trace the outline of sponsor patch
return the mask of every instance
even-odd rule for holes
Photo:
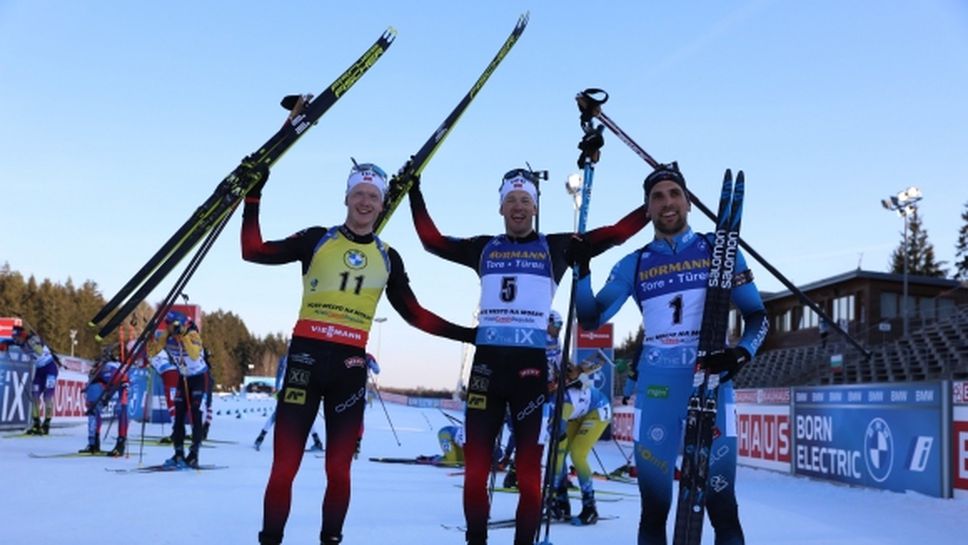
[[[307,366],[312,366],[315,364],[315,360],[311,354],[307,353],[294,353],[287,356],[289,362],[301,364]]]
[[[648,398],[661,399],[665,399],[669,397],[669,386],[652,385],[648,385],[646,393]]]
[[[286,392],[283,401],[287,403],[299,405],[304,405],[306,401],[306,390],[298,388],[290,388],[286,390]]]
[[[536,368],[527,368],[519,371],[519,378],[534,377],[540,377],[540,369]]]
[[[360,269],[365,268],[367,263],[367,256],[362,252],[355,249],[350,249],[344,255],[344,262],[349,268],[357,270]]]
[[[472,368],[472,374],[477,374],[487,376],[491,376],[492,372],[491,368],[485,364],[475,364]]]
[[[353,356],[344,360],[344,364],[346,368],[361,367],[366,367],[366,358],[358,356]]]
[[[475,394],[469,394],[467,401],[467,409],[486,409],[487,402],[487,398],[485,395]]]
[[[661,443],[664,441],[666,434],[664,427],[658,425],[654,425],[649,429],[648,434],[651,440],[656,443]]]
[[[288,376],[287,380],[287,384],[298,386],[305,386],[309,384],[310,376],[310,371],[305,369],[293,368],[289,368],[287,371]]]
[[[469,385],[469,390],[474,391],[486,392],[489,387],[489,378],[471,375]]]

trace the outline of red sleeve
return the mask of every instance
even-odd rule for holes
[[[394,249],[390,248],[388,253],[390,258],[391,268],[386,290],[387,298],[393,307],[407,323],[430,334],[444,337],[461,342],[474,343],[475,329],[457,325],[446,320],[421,306],[411,288],[409,282],[402,259]]]
[[[259,198],[246,197],[241,232],[241,247],[243,260],[263,264],[283,264],[302,260],[304,273],[309,264],[316,242],[326,231],[320,227],[315,227],[301,231],[283,240],[269,241],[263,241],[259,220]]]
[[[586,233],[585,240],[592,246],[594,256],[600,254],[614,246],[622,244],[643,228],[648,222],[646,205],[643,204],[625,216],[614,225],[600,227]]]
[[[476,237],[468,239],[462,239],[443,236],[435,225],[426,208],[426,204],[419,188],[415,186],[409,191],[409,200],[415,228],[423,246],[427,251],[441,258],[470,267],[476,271],[478,267],[481,251],[491,237]]]

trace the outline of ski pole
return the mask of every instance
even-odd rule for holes
[[[798,298],[802,303],[809,307],[823,319],[827,321],[833,328],[869,360],[873,354],[830,318],[826,312],[810,299],[777,269],[755,250],[743,239],[739,237],[739,245]],[[661,165],[599,108],[591,114],[600,120],[602,124],[613,133],[635,153],[654,169]],[[686,190],[690,201],[715,223],[716,217],[712,210],[705,206],[693,192]],[[598,89],[587,89],[579,94],[579,101],[586,93],[594,94],[601,91]]]
[[[370,376],[375,391],[380,402],[387,419],[390,427],[398,446],[402,446],[383,399],[379,388],[373,376],[372,376],[368,368],[367,372]]]
[[[601,147],[605,144],[602,134],[604,126],[600,124],[596,127],[589,112],[593,108],[598,110],[608,100],[608,94],[601,90],[586,91],[577,97],[580,106],[583,137],[578,147],[582,150],[578,163],[583,169],[583,184],[581,190],[582,198],[577,225],[577,234],[585,233],[594,175],[594,166],[599,159]],[[559,445],[557,437],[562,415],[564,392],[566,385],[565,377],[570,355],[573,325],[575,318],[575,302],[579,272],[577,268],[573,268],[573,275],[569,299],[562,356],[559,366],[555,396],[555,403],[551,425],[551,444],[549,445],[544,484],[542,491],[542,509],[546,506],[554,482],[555,464],[558,455]],[[545,509],[545,538],[542,544],[551,544],[548,540],[551,523],[551,510]]]

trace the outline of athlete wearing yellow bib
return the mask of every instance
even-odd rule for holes
[[[350,171],[346,195],[347,217],[343,225],[330,228],[311,227],[282,240],[264,242],[257,217],[262,188],[269,172],[253,172],[262,179],[246,196],[241,237],[243,260],[265,264],[302,263],[303,297],[288,354],[288,367],[278,396],[273,444],[274,458],[264,498],[263,528],[258,537],[262,545],[278,545],[282,540],[284,527],[290,511],[292,483],[300,465],[309,430],[322,402],[326,429],[326,490],[322,506],[323,518],[320,539],[322,544],[340,544],[350,493],[350,466],[361,428],[366,394],[367,371],[365,347],[379,298],[385,289],[390,303],[407,322],[427,332],[465,342],[473,342],[474,330],[455,325],[422,308],[411,291],[401,256],[372,233],[374,224],[382,209],[387,180],[385,173],[373,164],[359,164]]]

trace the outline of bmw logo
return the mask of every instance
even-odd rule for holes
[[[367,261],[366,255],[362,252],[358,250],[353,249],[347,251],[344,255],[344,262],[350,269],[361,269],[366,267]]]
[[[892,469],[894,452],[893,435],[887,422],[881,418],[875,418],[868,424],[865,435],[865,462],[871,478],[880,483],[885,481],[890,475]]]

